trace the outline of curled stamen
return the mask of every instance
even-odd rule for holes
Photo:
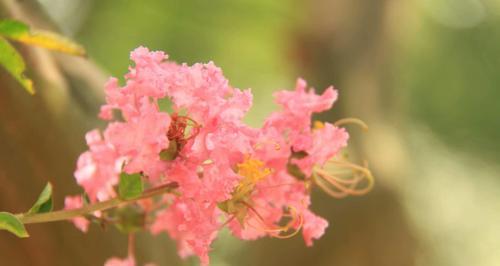
[[[273,237],[281,239],[285,239],[290,238],[296,235],[301,229],[303,225],[303,216],[299,214],[295,208],[291,206],[289,208],[292,213],[293,211],[293,214],[287,215],[287,216],[291,217],[291,221],[285,226],[284,225],[283,229],[287,229],[282,231],[283,234],[291,229],[295,229],[293,231],[288,234],[284,235],[280,235],[278,234],[273,236]],[[297,218],[298,220],[298,226],[295,228],[292,227],[297,223]]]
[[[349,195],[345,192],[339,192],[334,190],[325,184],[324,185],[324,181],[319,180],[316,175],[313,175],[312,178],[314,182],[314,184],[318,185],[321,189],[329,195],[335,198],[343,198],[347,196]]]
[[[293,218],[284,226],[279,226],[273,225],[271,226],[266,223],[264,219],[249,203],[243,202],[243,204],[249,208],[256,216],[258,220],[264,228],[255,226],[248,222],[247,221],[247,225],[257,230],[260,230],[270,234],[271,236],[276,238],[283,239],[290,238],[294,236],[299,232],[303,225],[303,216],[299,214],[294,207],[290,206],[289,208],[293,214],[286,214],[282,217],[289,217]],[[280,235],[280,233],[285,233],[291,229],[295,229],[288,234],[284,235]],[[297,219],[299,224],[296,229],[292,227],[297,223]]]
[[[314,170],[316,171],[316,173],[321,176],[328,176],[329,180],[330,179],[336,180],[335,181],[343,184],[350,185],[355,184],[360,181],[358,177],[357,179],[355,175],[354,175],[350,178],[340,178],[341,174],[344,174],[344,177],[346,174],[350,174],[351,173],[332,172],[328,172],[323,169],[319,168],[318,168]]]
[[[183,144],[193,138],[198,134],[200,126],[196,121],[189,117],[185,116],[180,116],[176,114],[172,114],[172,122],[170,126],[169,130],[167,134],[169,140],[175,140]],[[190,131],[188,136],[186,136],[186,130],[189,125]]]
[[[189,126],[191,126],[191,128],[189,136],[185,138],[186,140],[187,141],[195,137],[198,133],[201,126],[201,125],[196,122],[196,121],[189,117],[183,117],[188,121],[192,123],[193,124],[189,125],[187,122],[186,125]]]
[[[374,184],[374,179],[369,169],[349,162],[334,160],[332,159],[327,162],[341,167],[349,169],[353,172],[352,176],[345,178],[341,178],[340,176],[321,168],[315,168],[312,178],[315,184],[316,184],[329,195],[336,198],[342,198],[351,195],[364,195],[372,189]],[[359,184],[363,182],[365,179],[367,184],[363,187],[359,187]]]
[[[368,125],[364,122],[361,120],[357,118],[344,118],[335,122],[334,125],[338,127],[339,126],[346,124],[355,124],[359,126],[365,131],[369,130],[368,129]]]

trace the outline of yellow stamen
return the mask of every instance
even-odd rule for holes
[[[318,130],[324,128],[324,123],[320,121],[316,120],[317,121],[314,121],[313,125],[313,129],[316,130]]]
[[[235,190],[233,197],[235,199],[240,199],[246,196],[252,192],[257,182],[258,182],[267,176],[271,173],[271,169],[264,167],[265,163],[257,159],[252,159],[251,157],[247,157],[243,162],[237,165],[238,175],[243,177],[238,185]]]

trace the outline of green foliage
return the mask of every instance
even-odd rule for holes
[[[31,214],[48,212],[52,211],[53,207],[52,192],[52,187],[51,183],[47,183],[47,184],[39,196],[37,200],[33,206],[32,206],[28,212],[28,214]]]
[[[0,212],[0,230],[6,230],[12,233],[21,238],[23,238],[30,237],[21,221],[15,216],[13,214],[6,212]]]
[[[131,204],[117,209],[115,213],[113,214],[116,218],[118,222],[114,225],[123,233],[130,233],[139,231],[144,229],[145,224],[146,220],[146,216],[144,211],[141,207],[136,204]]]
[[[472,28],[459,30],[437,24],[433,21],[422,20],[422,32],[407,40],[408,44],[407,53],[401,60],[397,69],[401,72],[396,75],[401,83],[400,87],[408,89],[408,109],[413,119],[428,126],[432,133],[439,137],[441,141],[455,148],[474,153],[484,158],[489,157],[497,161],[500,149],[500,144],[498,140],[500,104],[498,104],[500,76],[497,71],[500,66],[500,17],[491,17],[490,19]]]
[[[47,49],[65,53],[80,56],[84,56],[86,52],[84,48],[76,43],[56,33],[47,31],[35,30],[30,30],[29,26],[21,22],[12,20],[0,20],[0,33],[3,37],[30,45],[40,46]]]
[[[29,33],[29,28],[30,27],[25,24],[18,21],[12,20],[0,20],[0,35],[10,38],[15,38],[24,34]]]
[[[119,188],[119,194],[120,198],[127,200],[128,199],[132,199],[137,197],[140,196],[143,191],[143,184],[141,175],[137,173],[133,174],[128,174],[124,172],[123,171],[120,175]]]
[[[0,38],[0,64],[31,94],[34,94],[34,90],[32,81],[24,76],[25,64],[23,58],[7,40],[1,37]]]
[[[86,52],[83,47],[64,37],[55,33],[46,31],[34,31],[30,30],[29,26],[21,22],[13,20],[0,20],[0,63],[30,94],[34,94],[33,82],[24,76],[25,67],[25,63],[23,58],[17,51],[5,38],[29,45],[39,46],[47,49],[61,52],[73,55],[84,56]]]

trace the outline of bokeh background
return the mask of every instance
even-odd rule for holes
[[[0,70],[0,210],[18,212],[28,208],[48,180],[55,184],[56,207],[61,207],[65,195],[80,192],[72,176],[77,156],[85,149],[84,132],[103,125],[96,117],[99,105],[103,102],[103,83],[109,75],[120,77],[127,72],[129,51],[140,45],[168,52],[172,60],[189,63],[213,61],[222,68],[234,87],[253,89],[255,103],[247,121],[257,127],[274,107],[271,97],[273,90],[293,87],[296,77],[301,76],[319,90],[333,83],[341,94],[332,112],[320,115],[322,119],[333,121],[343,117],[359,117],[369,124],[370,130],[365,134],[355,127],[348,127],[352,135],[350,153],[353,159],[367,159],[376,177],[376,187],[369,195],[338,200],[330,198],[320,191],[313,193],[313,209],[332,223],[324,237],[307,249],[300,237],[287,240],[263,239],[251,242],[239,241],[224,231],[213,246],[212,265],[370,265],[491,266],[500,264],[500,12],[500,0],[210,0],[151,0],[143,1],[121,0],[92,1],[80,0],[0,0],[0,16],[19,19],[39,28],[59,31],[83,44],[89,53],[89,59],[75,58],[24,46],[18,46],[28,60],[29,75],[35,78],[38,94],[32,97],[20,88],[4,70]],[[85,236],[69,223],[62,222],[28,226],[32,238],[21,240],[0,231],[0,265],[102,265],[109,256],[126,256],[126,237],[111,228],[104,230],[95,225]],[[175,244],[164,235],[155,238],[145,233],[139,235],[138,256],[140,264],[153,261],[160,265],[197,265],[197,259],[180,260],[176,254]]]

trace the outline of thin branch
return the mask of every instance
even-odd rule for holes
[[[77,209],[65,210],[36,214],[16,214],[17,218],[24,224],[39,223],[59,221],[71,219],[93,213],[97,211],[102,211],[119,206],[119,205],[129,203],[167,193],[173,192],[179,185],[175,182],[166,184],[146,190],[141,196],[133,199],[124,200],[117,197],[109,200],[86,205]]]

